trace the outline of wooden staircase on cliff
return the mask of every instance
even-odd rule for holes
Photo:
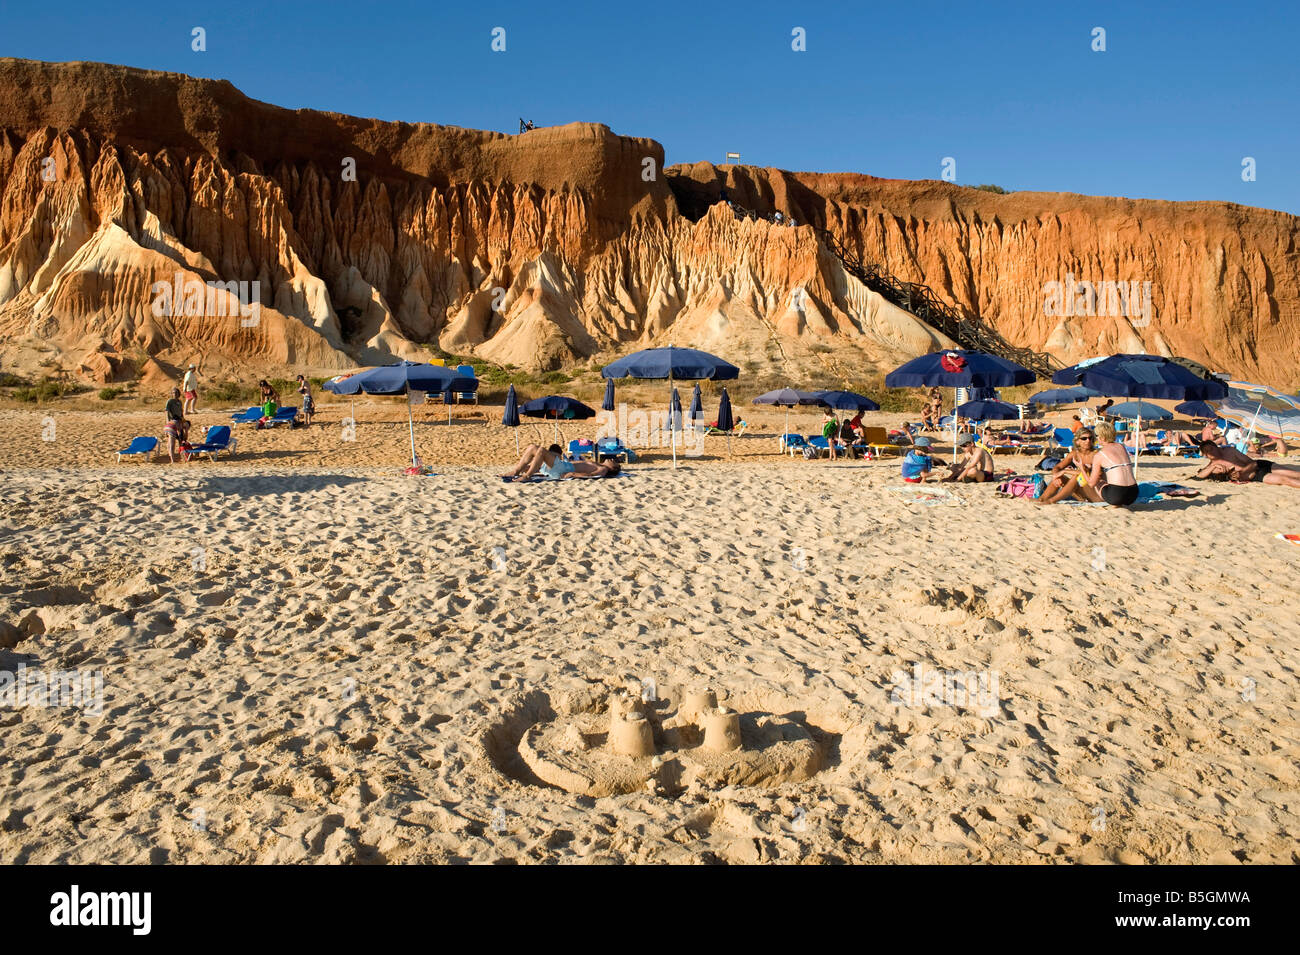
[[[886,272],[878,264],[864,262],[831,232],[813,227],[823,246],[840,260],[846,270],[870,289],[956,342],[961,348],[995,355],[1015,362],[1035,372],[1040,378],[1048,378],[1063,365],[1052,356],[1011,344],[988,322],[960,314],[953,308],[942,303],[927,286],[900,280]],[[730,205],[737,218],[770,219],[730,201]]]

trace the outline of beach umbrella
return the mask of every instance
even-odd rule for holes
[[[1081,386],[1068,388],[1048,389],[1030,396],[1029,403],[1048,406],[1079,403],[1083,403],[1093,398],[1102,397],[1101,393]]]
[[[1111,406],[1106,413],[1111,416],[1128,420],[1138,419],[1157,420],[1166,420],[1174,418],[1174,414],[1165,408],[1147,402],[1137,401],[1130,401]]]
[[[553,420],[557,444],[561,438],[558,426],[558,419],[575,420],[588,419],[596,416],[596,411],[578,400],[566,396],[550,395],[527,402],[519,410],[522,415]]]
[[[673,433],[683,430],[682,425],[682,407],[678,391],[675,387],[671,389],[670,400],[670,429]]]
[[[816,402],[819,406],[832,408],[838,410],[850,410],[858,412],[879,410],[879,405],[871,399],[856,393],[845,391],[825,391],[819,393]]]
[[[886,375],[885,381],[886,387],[949,387],[953,388],[1008,387],[1033,383],[1037,377],[1033,371],[1007,359],[981,352],[962,350],[953,350],[932,353],[913,359]],[[953,413],[953,441],[955,446],[958,414]]]
[[[472,375],[466,375],[444,366],[402,360],[393,364],[381,366],[324,383],[324,389],[340,395],[355,395],[362,392],[377,395],[406,394],[408,399],[408,421],[413,467],[416,463],[411,392],[477,392],[479,380]],[[447,417],[450,423],[450,408]]]
[[[1227,382],[1228,394],[1224,402],[1218,407],[1218,416],[1249,429],[1249,437],[1259,433],[1282,440],[1300,440],[1300,397],[1291,396],[1271,387],[1242,381],[1231,380]]]
[[[697,381],[694,387],[693,395],[689,411],[689,418],[692,423],[692,428],[703,417],[701,388]]]
[[[516,453],[519,454],[519,442],[517,429],[520,425],[515,386],[511,383],[507,394],[503,413],[502,424],[507,427],[515,429]]]
[[[999,394],[997,388],[990,386],[979,386],[971,388],[969,398],[973,401],[995,401],[999,400]]]
[[[786,407],[785,433],[789,433],[789,412],[790,408],[801,405],[817,405],[818,397],[823,393],[819,391],[808,392],[785,388],[767,392],[754,399],[753,403]]]
[[[1207,418],[1212,419],[1218,416],[1214,406],[1204,401],[1194,400],[1192,401],[1185,401],[1175,406],[1174,411],[1179,414],[1193,418]]]
[[[1058,371],[1051,376],[1054,383],[1066,385],[1083,385],[1108,396],[1173,400],[1218,400],[1227,396],[1227,384],[1216,378],[1204,378],[1177,361],[1159,356],[1140,354],[1118,354],[1088,360]],[[1136,419],[1134,470],[1136,474],[1141,448],[1141,416]]]
[[[730,433],[734,427],[734,420],[731,403],[727,390],[724,385],[721,394],[716,425],[718,429],[726,434],[726,440],[729,457],[731,452],[730,441]]]
[[[611,412],[616,410],[615,397],[615,388],[613,379],[608,379],[602,404],[602,410]]]
[[[739,377],[739,368],[711,354],[694,349],[670,347],[643,349],[619,359],[602,369],[601,375],[608,379],[628,377],[647,380],[668,379],[671,388],[673,380],[733,380]],[[677,463],[675,429],[671,440],[674,468]]]

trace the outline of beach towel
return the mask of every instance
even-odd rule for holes
[[[885,490],[892,493],[906,503],[930,506],[946,505],[955,506],[965,504],[963,499],[944,488],[932,485],[901,485],[885,487]]]
[[[525,481],[515,481],[510,477],[501,477],[503,483],[511,484],[538,483],[558,483],[563,479],[559,478],[548,478],[538,474]],[[586,478],[573,479],[569,483],[585,481],[599,481],[622,478],[630,475],[625,471],[621,471],[617,474],[605,477],[592,479]]]

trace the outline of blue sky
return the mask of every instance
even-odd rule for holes
[[[1300,74],[1294,50],[1300,38],[1300,3],[944,3],[632,3],[252,3],[26,3],[6,2],[0,55],[47,60],[94,60],[228,79],[250,96],[280,105],[514,132],[520,115],[545,125],[588,120],[663,142],[669,162],[722,159],[727,150],[740,151],[742,162],[798,170],[863,172],[893,178],[940,178],[943,157],[955,158],[958,183],[1177,200],[1215,199],[1300,213]],[[207,30],[207,52],[191,51],[191,28]],[[491,30],[506,29],[506,51],[491,51]],[[806,52],[790,49],[794,27],[806,29]],[[1093,52],[1093,27],[1105,28],[1106,52]],[[1242,181],[1243,158],[1255,159],[1256,181]]]

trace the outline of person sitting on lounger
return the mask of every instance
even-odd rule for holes
[[[994,477],[994,462],[987,449],[968,434],[963,434],[957,438],[956,447],[962,449],[962,457],[951,466],[950,473],[941,481],[982,482],[992,481]]]
[[[1126,449],[1117,442],[1114,427],[1109,423],[1103,423],[1096,429],[1099,447],[1095,453],[1088,481],[1091,488],[1097,489],[1101,499],[1112,506],[1126,507],[1137,501],[1138,489],[1130,458]]]
[[[1213,420],[1206,419],[1199,436],[1199,441],[1210,441],[1217,444],[1221,434],[1217,426]]]
[[[1235,483],[1246,483],[1255,482],[1300,488],[1300,467],[1281,465],[1266,460],[1252,459],[1233,447],[1216,445],[1208,440],[1200,444],[1201,453],[1209,460],[1194,476],[1198,478],[1228,479]]]
[[[1070,497],[1089,502],[1101,502],[1101,495],[1088,479],[1094,462],[1096,439],[1091,431],[1084,429],[1076,433],[1073,446],[1068,455],[1053,468],[1052,476],[1035,504],[1052,504]]]

